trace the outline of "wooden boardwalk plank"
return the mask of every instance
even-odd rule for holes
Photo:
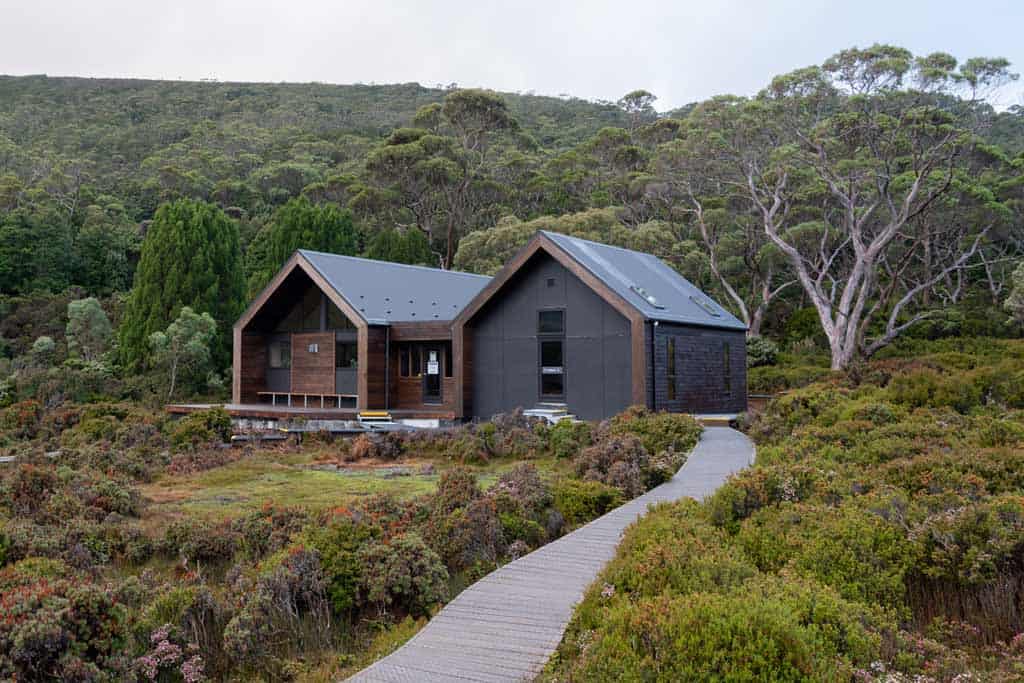
[[[754,446],[743,434],[726,427],[708,427],[682,469],[669,481],[563,537],[496,570],[459,594],[406,644],[347,680],[356,683],[442,683],[530,681],[539,673],[558,644],[577,603],[605,565],[613,557],[624,530],[646,512],[650,504],[690,497],[700,500],[714,492],[733,473],[753,463]]]

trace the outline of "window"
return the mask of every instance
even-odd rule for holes
[[[538,316],[538,334],[564,335],[564,311],[560,310],[541,310]]]
[[[445,377],[453,377],[453,356],[451,343],[446,343],[444,347],[444,371]]]
[[[302,301],[302,316],[301,325],[303,330],[321,330],[321,308],[323,297],[322,291],[315,287],[311,287],[306,293]]]
[[[732,383],[731,379],[731,350],[729,342],[725,342],[723,345],[723,374],[724,388],[727,392],[731,390]]]
[[[336,368],[355,369],[358,363],[358,348],[356,343],[337,343],[335,353],[335,362]]]
[[[410,345],[411,361],[411,375],[414,377],[418,377],[422,376],[421,349],[419,345]]]
[[[425,360],[422,353],[421,345],[412,343],[403,343],[399,345],[399,375],[402,377],[421,377]]]
[[[291,348],[290,341],[274,341],[269,344],[268,349],[268,366],[273,369],[286,369],[291,367]]]
[[[327,329],[332,330],[349,330],[356,328],[349,319],[329,300],[327,302]]]
[[[552,288],[556,286],[556,279],[554,278],[547,278],[546,281],[546,285],[548,288]]]
[[[564,342],[560,340],[545,340],[540,342],[541,368],[541,395],[548,397],[559,397],[564,396]]]
[[[667,389],[667,397],[670,402],[676,400],[676,384],[677,380],[676,373],[676,346],[674,337],[669,337],[667,341],[667,351],[666,376],[668,384]]]

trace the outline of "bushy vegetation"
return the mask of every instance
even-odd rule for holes
[[[692,419],[635,409],[603,424],[567,423],[552,426],[518,412],[451,430],[389,433],[348,439],[310,438],[301,448],[316,451],[317,464],[339,467],[405,466],[442,470],[427,494],[400,497],[386,493],[350,498],[322,508],[277,504],[215,516],[198,514],[152,515],[144,492],[164,480],[217,472],[256,457],[294,451],[297,446],[225,448],[231,421],[221,408],[200,411],[178,419],[123,403],[67,404],[52,409],[27,400],[0,412],[3,451],[17,456],[0,468],[0,677],[22,680],[285,680],[321,666],[335,675],[349,662],[363,661],[383,629],[408,629],[475,579],[606,512],[664,479],[667,467],[679,467],[700,431]],[[483,484],[480,467],[493,468],[497,473]],[[651,456],[644,444],[661,450]]]
[[[629,529],[617,556],[592,587],[576,614],[547,676],[554,680],[705,680],[1012,681],[1024,675],[1023,635],[1024,479],[1024,342],[964,339],[938,342],[907,341],[867,366],[795,389],[774,400],[749,428],[759,448],[757,465],[735,476],[704,504],[687,501],[661,506]]]

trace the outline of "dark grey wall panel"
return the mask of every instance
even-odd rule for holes
[[[473,408],[475,416],[486,417],[518,407],[531,408],[540,401],[539,388],[537,317],[541,309],[565,309],[565,372],[566,402],[570,411],[585,419],[600,419],[619,412],[630,404],[631,384],[630,326],[628,320],[608,305],[585,284],[546,254],[540,253],[524,266],[470,323],[466,333],[472,334],[474,351]]]

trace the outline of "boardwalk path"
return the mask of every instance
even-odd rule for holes
[[[497,570],[463,591],[402,647],[349,679],[353,682],[410,683],[530,681],[540,672],[559,643],[575,606],[600,571],[613,556],[625,528],[645,512],[649,504],[689,497],[700,499],[712,493],[732,473],[753,463],[754,447],[740,432],[724,427],[708,427],[682,469],[671,480],[573,532]]]

